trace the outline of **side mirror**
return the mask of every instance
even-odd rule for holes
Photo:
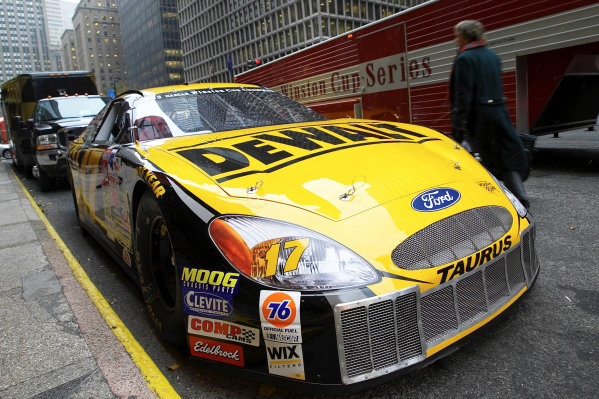
[[[15,130],[18,130],[21,126],[21,116],[13,116],[11,122],[11,128]]]

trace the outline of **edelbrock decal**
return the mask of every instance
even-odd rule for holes
[[[192,356],[199,357],[233,365],[243,367],[244,363],[243,349],[241,346],[212,340],[204,338],[189,336],[189,342],[190,352]]]
[[[432,212],[441,210],[450,207],[459,201],[461,197],[460,191],[450,188],[435,188],[419,194],[413,199],[411,205],[414,210],[421,212]]]

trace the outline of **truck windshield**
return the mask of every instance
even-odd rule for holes
[[[49,121],[63,119],[87,117],[93,117],[103,108],[108,100],[108,98],[98,97],[67,97],[45,100],[39,102],[36,114],[38,121]]]

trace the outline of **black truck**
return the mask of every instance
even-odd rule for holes
[[[14,165],[28,176],[35,176],[39,179],[42,190],[47,190],[53,187],[56,179],[66,177],[66,148],[70,140],[84,129],[92,118],[104,105],[108,98],[98,95],[94,73],[87,71],[76,71],[72,72],[51,72],[22,74],[2,84],[1,103],[6,122]]]

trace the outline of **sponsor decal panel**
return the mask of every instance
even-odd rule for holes
[[[421,212],[432,212],[441,210],[450,207],[459,201],[461,197],[460,191],[450,188],[435,188],[419,194],[413,199],[411,205],[414,210]]]
[[[260,313],[261,323],[270,373],[291,378],[305,380],[303,357],[300,314],[301,292],[273,291],[261,291],[260,298]]]
[[[265,341],[269,369],[269,373],[282,376],[296,379],[305,380],[303,353],[301,344],[287,344],[269,341]]]
[[[185,313],[195,315],[222,318],[230,315],[233,311],[232,300],[232,296],[237,293],[239,273],[187,267],[184,267],[181,273],[181,281]]]
[[[300,292],[261,291],[260,300],[260,314],[262,329],[265,340],[287,343],[291,342],[298,343],[302,342],[301,334],[300,311]]]
[[[243,348],[238,345],[221,342],[199,337],[189,336],[189,346],[191,355],[197,357],[234,365],[242,367],[244,366]]]
[[[148,183],[152,189],[156,197],[156,198],[160,198],[166,191],[164,187],[153,172],[146,168],[142,166],[138,166],[136,170],[138,175]]]
[[[231,301],[232,297],[227,295],[221,296],[213,293],[197,291],[184,287],[182,288],[184,308],[186,314],[221,318],[222,317],[226,317],[232,314],[233,308]]]
[[[188,333],[222,339],[255,346],[259,346],[259,339],[260,333],[259,329],[237,324],[231,322],[201,317],[191,316],[188,319]]]
[[[190,288],[207,292],[211,292],[232,295],[237,293],[237,288],[239,277],[239,273],[195,268],[188,267],[184,267],[182,271],[181,282],[182,280],[183,287]]]

